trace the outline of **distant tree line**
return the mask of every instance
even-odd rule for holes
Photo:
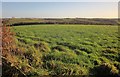
[[[76,24],[91,25],[117,25],[119,23],[118,20],[119,19],[109,19],[95,18],[90,18],[92,19],[88,18],[60,18],[62,19],[58,18],[41,18],[43,19],[37,18],[8,18],[10,19],[6,18],[4,19],[2,19],[8,21],[7,25],[17,26],[22,25],[32,25],[36,24],[34,25],[39,24]]]

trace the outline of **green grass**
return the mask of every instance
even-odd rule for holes
[[[43,55],[40,57],[40,61],[35,60],[39,63],[34,63],[36,61],[31,61],[33,62],[31,66],[33,66],[37,71],[39,71],[37,74],[41,74],[40,71],[43,72],[45,73],[47,71],[46,75],[47,74],[59,74],[66,75],[71,74],[75,75],[82,74],[87,74],[91,73],[91,70],[89,69],[94,69],[94,67],[99,66],[104,63],[108,63],[114,65],[118,62],[117,64],[119,65],[120,52],[118,52],[120,48],[120,46],[118,46],[118,43],[120,38],[118,34],[118,26],[113,26],[105,25],[107,26],[99,25],[100,26],[92,25],[52,25],[48,24],[50,25],[38,25],[20,26],[16,26],[15,25],[14,30],[16,33],[16,37],[18,40],[17,44],[21,47],[25,48],[25,53],[27,53],[32,50],[30,49],[33,48],[35,52],[35,53],[40,52],[37,54]],[[34,67],[35,66],[42,61],[42,65],[37,68]],[[34,59],[39,59],[39,56],[37,55],[38,57],[31,55],[36,58]],[[116,69],[120,70],[119,67]],[[39,69],[42,68],[43,70]],[[33,53],[34,52],[30,53],[33,54]],[[78,69],[81,68],[81,70]]]

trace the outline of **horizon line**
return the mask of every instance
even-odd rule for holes
[[[4,18],[35,18],[48,19],[46,18],[51,19],[65,19],[69,18],[67,19],[71,18],[69,19],[76,18],[82,18],[95,19],[93,18],[97,19],[95,18],[100,19],[118,19],[120,17],[1,17]]]

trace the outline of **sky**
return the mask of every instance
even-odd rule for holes
[[[0,1],[0,18],[2,18],[2,3]]]
[[[118,2],[120,0],[0,0],[3,2]]]
[[[116,2],[7,2],[9,0],[3,0],[6,1],[6,2],[2,2],[2,17],[15,17],[32,18],[77,18],[75,17],[80,18],[117,18],[118,16],[118,3]],[[87,1],[89,0],[85,0]],[[109,0],[105,0],[107,1]]]

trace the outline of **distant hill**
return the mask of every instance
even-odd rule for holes
[[[5,24],[10,25],[16,26],[21,25],[25,25],[40,24],[78,24],[93,25],[117,25],[119,23],[118,20],[119,19],[109,19],[95,18],[5,18],[2,20],[8,22]]]

